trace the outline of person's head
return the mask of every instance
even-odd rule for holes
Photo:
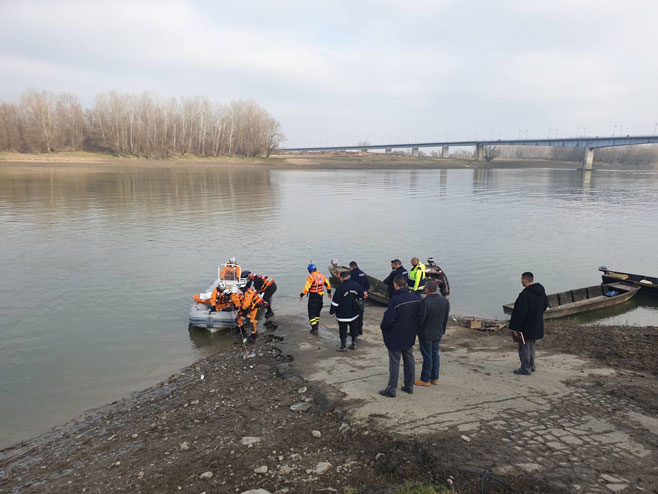
[[[248,279],[250,280],[254,280],[255,276],[253,273],[249,273],[248,275]]]
[[[231,257],[230,259],[229,257],[228,264],[236,264],[236,259],[235,257]]]
[[[391,265],[392,269],[396,269],[400,267],[402,264],[400,260],[398,259],[394,259],[391,261]]]
[[[433,294],[437,293],[437,285],[436,281],[432,279],[428,279],[425,283],[424,289],[426,294]]]
[[[355,261],[351,261],[349,264],[349,267],[351,271],[352,271],[358,268],[358,266],[356,262]]]
[[[419,259],[416,257],[412,257],[410,261],[412,265],[412,266],[416,266],[419,262]]]
[[[316,265],[311,263],[307,267],[308,272],[311,273],[317,270],[317,269]]]
[[[340,274],[340,278],[342,281],[346,281],[346,280],[350,279],[350,272],[348,271],[342,271]]]
[[[395,290],[399,290],[403,288],[407,287],[407,281],[405,277],[401,275],[397,275],[393,280],[393,283]]]
[[[526,287],[533,284],[534,280],[534,277],[532,272],[524,272],[521,276],[521,282],[524,287]]]

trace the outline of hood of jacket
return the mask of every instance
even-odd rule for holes
[[[525,290],[529,291],[529,292],[538,297],[544,296],[545,294],[545,290],[543,286],[539,283],[534,283],[525,288]]]

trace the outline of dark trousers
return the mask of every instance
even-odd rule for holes
[[[338,321],[339,329],[339,336],[342,342],[347,339],[348,329],[349,326],[349,333],[353,341],[357,341],[356,340],[359,334],[359,330],[358,325],[359,320],[358,318],[352,321],[344,322]]]
[[[321,311],[323,306],[323,295],[316,293],[308,293],[308,311],[309,321],[312,330],[317,330],[319,324],[320,316]]]
[[[268,287],[263,294],[263,299],[267,304],[267,309],[265,315],[267,316],[273,314],[271,298],[276,291],[277,287],[276,283],[274,283]]]
[[[535,367],[535,344],[536,340],[532,339],[526,339],[524,344],[519,344],[519,348],[518,350],[521,363],[521,369],[531,372]]]
[[[365,303],[363,302],[359,304],[359,316],[357,320],[358,335],[362,335],[363,333],[363,323]]]
[[[439,349],[440,339],[436,340],[419,340],[419,345],[423,360],[421,375],[420,380],[424,382],[435,381],[439,379],[440,361]]]
[[[415,379],[415,364],[413,352],[413,347],[402,350],[388,350],[389,360],[389,379],[386,391],[390,394],[396,395],[399,373],[400,359],[402,358],[403,362],[404,382],[404,387],[412,391]]]

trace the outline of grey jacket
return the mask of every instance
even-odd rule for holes
[[[434,294],[429,294],[422,300],[419,313],[419,322],[418,339],[432,341],[441,339],[446,330],[449,314],[449,303],[447,299],[438,293]]]

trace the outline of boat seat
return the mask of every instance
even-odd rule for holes
[[[588,287],[587,289],[589,297],[589,298],[593,298],[599,296],[603,296],[603,291],[601,286],[599,285],[595,285],[597,286]]]
[[[578,288],[580,289],[572,290],[572,292],[573,300],[576,302],[588,299],[588,295],[587,288]]]
[[[562,292],[557,294],[559,301],[560,305],[562,305],[574,302],[573,297],[571,291],[566,291],[568,292]]]
[[[628,280],[629,276],[628,274],[610,272],[605,275],[608,277],[613,278],[621,280]]]
[[[551,294],[547,296],[549,304],[549,307],[555,307],[559,305],[559,301],[557,295],[558,294]]]

